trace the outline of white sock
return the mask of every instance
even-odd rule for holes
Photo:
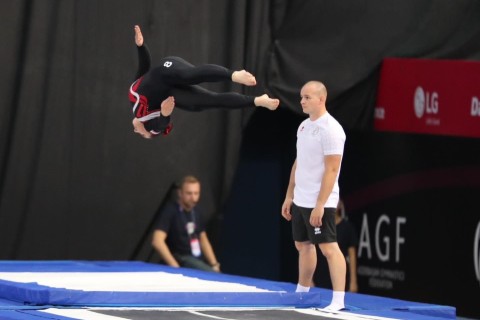
[[[332,299],[330,305],[329,305],[323,309],[327,311],[340,311],[340,310],[345,308],[344,304],[344,300],[345,292],[343,291],[333,291]]]
[[[297,287],[295,292],[309,292],[310,288],[311,287],[305,287],[299,284],[297,284]]]

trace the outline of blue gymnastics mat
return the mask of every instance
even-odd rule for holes
[[[309,293],[295,293],[296,284],[224,274],[206,272],[183,268],[173,268],[162,265],[133,261],[129,262],[121,261],[0,261],[0,319],[33,319],[37,317],[51,319],[79,319],[59,316],[50,318],[45,316],[44,309],[53,308],[67,309],[72,308],[201,308],[229,307],[238,308],[244,307],[259,308],[297,308],[301,309],[322,308],[329,304],[332,294],[331,290],[312,288]],[[385,318],[426,320],[437,319],[456,319],[454,307],[429,304],[358,294],[346,293],[346,306],[350,315],[368,315]]]
[[[191,307],[234,306],[269,306],[315,307],[321,299],[319,291],[300,295],[294,293],[295,287],[291,284],[209,272],[183,268],[176,268],[155,264],[116,261],[110,262],[66,261],[5,261],[0,263],[0,298],[21,302],[26,305],[85,306],[127,306],[170,307],[187,306]],[[194,282],[199,282],[192,286],[188,285]],[[133,280],[134,286],[129,285]]]

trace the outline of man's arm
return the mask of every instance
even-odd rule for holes
[[[282,206],[282,215],[286,220],[290,221],[291,219],[291,213],[290,211],[293,201],[295,182],[295,174],[297,161],[295,159],[295,161],[292,167],[290,177],[289,184],[287,189],[286,196],[284,202]]]
[[[167,233],[161,230],[155,230],[153,233],[152,242],[152,246],[154,247],[161,257],[166,264],[173,267],[180,267],[180,266],[172,254],[166,243]]]
[[[312,211],[310,219],[310,224],[315,227],[322,226],[322,219],[324,212],[324,206],[333,189],[336,180],[339,173],[342,155],[327,155],[324,157],[325,169],[324,174],[322,180],[320,191],[317,200],[316,207]]]
[[[220,272],[220,265],[214,253],[213,249],[209,240],[206,232],[202,231],[199,235],[200,245],[203,253],[207,261],[212,267],[216,272]]]

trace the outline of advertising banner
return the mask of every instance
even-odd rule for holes
[[[408,133],[435,134],[480,138],[480,62],[472,61],[389,58],[383,61],[381,71],[374,117],[375,129],[381,131],[392,131]]]
[[[354,224],[358,236],[357,269],[359,292],[408,300],[454,306],[459,316],[480,318],[479,298],[480,294],[480,211],[478,203],[480,192],[480,139],[476,139],[448,136],[383,132],[357,133],[348,135],[340,180],[340,186],[349,220]]]

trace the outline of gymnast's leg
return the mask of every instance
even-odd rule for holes
[[[154,77],[170,86],[183,85],[192,85],[199,84],[203,82],[211,82],[230,81],[248,86],[252,86],[256,85],[256,79],[252,74],[245,70],[234,71],[219,65],[209,64],[198,66],[193,65],[182,58],[174,56],[172,56],[161,59],[160,66],[154,69]]]
[[[198,111],[221,108],[226,109],[237,109],[251,107],[264,107],[270,110],[275,110],[279,104],[279,100],[270,98],[267,94],[262,95],[257,97],[244,95],[234,92],[222,93],[218,93],[207,90],[199,86],[181,86],[175,87],[171,90],[171,95],[175,97],[175,106],[181,109],[189,111]]]

